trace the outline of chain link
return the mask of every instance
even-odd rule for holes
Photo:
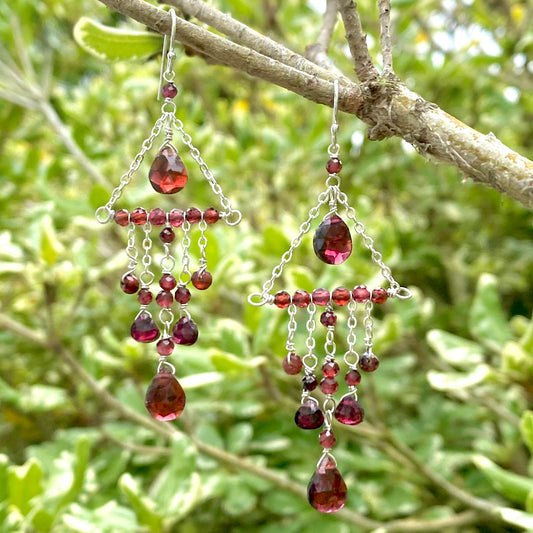
[[[206,247],[208,243],[207,236],[206,238],[205,232],[207,228],[207,224],[203,217],[202,213],[202,217],[199,223],[199,227],[201,234],[198,241],[198,244],[200,251],[199,268],[200,272],[204,272],[207,266],[206,251]]]
[[[171,253],[170,248],[170,243],[165,242],[163,245],[164,249],[164,256],[161,258],[160,263],[161,270],[163,274],[171,273],[175,266],[175,260]]]
[[[353,369],[355,369],[359,359],[359,355],[355,348],[357,338],[355,333],[357,324],[356,309],[357,311],[357,303],[352,298],[347,306],[349,314],[348,319],[348,332],[347,339],[348,349],[344,355],[344,360],[347,366]],[[349,360],[353,357],[353,361]]]
[[[306,340],[307,354],[302,359],[306,374],[312,374],[317,366],[318,362],[316,355],[314,355],[315,341],[313,334],[315,330],[316,324],[315,320],[316,306],[314,303],[310,303],[307,308],[309,316],[306,324],[306,328],[308,333]]]
[[[182,241],[182,270],[179,277],[179,281],[181,285],[186,286],[190,281],[191,277],[191,273],[189,269],[190,259],[190,255],[189,251],[191,243],[191,240],[189,236],[190,227],[191,227],[190,223],[185,219],[183,223],[182,227],[184,234]]]
[[[336,349],[336,345],[334,341],[334,326],[328,326],[326,335],[326,339],[324,347],[326,354],[326,360],[333,360],[335,355]]]
[[[294,337],[297,327],[297,325],[295,317],[297,309],[294,303],[291,303],[287,309],[289,315],[288,328],[288,333],[286,345],[286,349],[289,354],[295,352]]]
[[[368,351],[372,351],[373,341],[373,323],[372,314],[373,304],[371,300],[368,300],[365,304],[365,316],[363,321],[365,329],[365,337],[364,342],[366,347]]]
[[[209,183],[216,197],[217,195],[222,206],[226,211],[221,213],[221,218],[224,218],[227,224],[231,226],[239,223],[242,217],[241,211],[232,208],[230,200],[225,196],[221,187],[218,183],[207,165],[202,158],[199,150],[193,145],[191,136],[184,131],[184,127],[182,121],[173,116],[173,121],[177,131],[181,134],[182,142],[189,148],[191,157],[198,165],[202,173]]]
[[[154,278],[154,273],[150,269],[151,264],[152,260],[150,253],[152,246],[152,241],[150,237],[150,233],[152,226],[150,222],[146,222],[143,227],[144,233],[144,238],[142,242],[142,245],[144,252],[142,259],[142,263],[144,267],[144,269],[140,277],[143,288],[149,286],[153,282]]]
[[[138,261],[138,251],[135,244],[135,224],[132,222],[130,222],[128,230],[128,241],[126,249],[126,254],[129,259],[128,264],[128,271],[125,273],[132,273],[135,271]]]

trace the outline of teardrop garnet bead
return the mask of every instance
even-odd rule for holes
[[[295,422],[297,426],[303,429],[316,429],[322,426],[324,420],[324,416],[317,403],[311,400],[308,400],[300,406],[295,415]]]
[[[186,396],[180,384],[171,372],[160,371],[153,379],[147,391],[145,399],[145,404],[152,417],[160,421],[170,421],[179,417],[184,409],[186,401]]]
[[[160,333],[158,327],[149,312],[141,312],[134,321],[131,328],[131,335],[134,340],[145,343],[149,343],[157,339]]]
[[[197,341],[198,337],[198,329],[196,324],[190,317],[184,316],[178,320],[173,329],[172,334],[173,341],[177,344],[188,346],[193,344]]]
[[[345,505],[347,496],[347,487],[333,459],[329,456],[325,456],[320,462],[308,486],[308,500],[313,507],[320,512],[325,513],[330,513],[338,511]]]
[[[160,151],[152,163],[149,173],[149,180],[153,188],[158,192],[164,194],[173,194],[179,192],[186,184],[188,180],[188,174],[183,162],[174,147],[170,145],[166,145]]]
[[[347,425],[357,425],[363,421],[364,413],[363,409],[361,406],[353,396],[345,396],[340,401],[334,413],[335,418],[341,423]]]
[[[315,253],[319,259],[328,264],[332,264],[337,265],[343,263],[350,255],[352,251],[352,241],[349,229],[345,223],[338,215],[334,215],[323,220],[316,230],[313,241],[313,245]]]

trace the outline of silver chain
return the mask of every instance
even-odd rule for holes
[[[207,266],[206,251],[206,247],[208,243],[207,236],[206,238],[205,232],[207,228],[207,224],[202,213],[202,217],[199,223],[199,228],[201,233],[198,241],[198,245],[200,250],[199,269],[200,272],[204,272]]]
[[[306,340],[306,345],[308,352],[303,356],[302,361],[305,370],[305,374],[311,376],[316,368],[318,363],[318,360],[316,356],[313,352],[315,347],[315,341],[313,334],[316,326],[315,319],[316,307],[314,303],[310,303],[307,309],[309,316],[306,326],[308,334]],[[301,402],[303,403],[306,399],[310,397],[309,391],[304,388],[302,392]]]
[[[348,349],[344,355],[344,360],[347,366],[354,370],[359,360],[359,355],[355,348],[357,338],[355,333],[357,324],[357,319],[356,315],[357,303],[352,298],[347,306],[349,314],[348,319],[348,332],[347,339]],[[350,361],[353,355],[354,360]]]
[[[138,251],[135,244],[135,224],[132,222],[130,222],[128,230],[128,240],[126,250],[126,254],[129,259],[128,264],[128,269],[126,273],[132,273],[135,271],[138,261]]]
[[[287,309],[289,315],[288,328],[288,333],[286,345],[286,349],[289,354],[295,352],[294,337],[297,327],[297,325],[295,317],[297,309],[294,303],[291,303]]]
[[[189,251],[191,243],[191,240],[189,236],[190,227],[190,223],[185,219],[183,220],[182,228],[184,233],[182,241],[182,270],[180,274],[179,279],[180,284],[184,286],[188,284],[191,278],[191,273],[189,269],[190,259],[190,255]]]
[[[368,300],[365,304],[365,316],[363,321],[365,329],[365,337],[364,342],[366,347],[368,351],[372,351],[373,341],[373,323],[372,314],[373,304],[371,300]]]
[[[150,253],[152,246],[152,241],[150,237],[150,232],[152,227],[150,222],[146,222],[143,227],[144,233],[144,238],[142,242],[142,245],[144,252],[142,259],[142,263],[144,267],[143,271],[140,277],[143,288],[150,286],[154,279],[154,273],[150,269],[152,258]]]
[[[226,211],[220,213],[220,217],[225,219],[226,224],[232,226],[238,224],[243,216],[240,211],[232,208],[230,200],[225,196],[221,187],[218,183],[207,165],[202,158],[199,150],[193,145],[191,136],[184,131],[184,127],[182,121],[173,116],[173,121],[177,131],[181,134],[182,142],[189,148],[191,157],[199,166],[202,173],[209,183],[216,197],[217,195],[222,206]]]

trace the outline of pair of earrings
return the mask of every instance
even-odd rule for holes
[[[281,365],[287,374],[295,375],[303,371],[301,403],[295,415],[295,423],[304,430],[323,428],[318,437],[323,450],[308,487],[308,498],[314,508],[323,513],[337,512],[346,503],[347,489],[331,451],[337,442],[332,427],[333,418],[344,425],[356,425],[363,421],[364,412],[357,399],[357,387],[361,380],[361,372],[374,372],[380,363],[373,351],[373,307],[393,297],[403,299],[411,297],[410,291],[397,282],[362,224],[340,188],[340,172],[342,168],[337,140],[338,81],[335,79],[331,142],[328,151],[326,190],[319,195],[317,204],[310,209],[308,216],[260,292],[248,296],[249,303],[258,306],[269,304],[288,311],[287,354]],[[173,72],[176,13],[171,9],[172,25],[170,38],[165,35],[159,92],[164,99],[160,117],[107,203],[96,211],[97,220],[103,224],[111,221],[128,228],[127,269],[119,283],[126,294],[136,294],[141,307],[131,326],[131,335],[137,341],[145,343],[155,342],[159,359],[156,374],[147,390],[145,405],[156,420],[169,421],[181,416],[186,402],[185,394],[175,375],[175,368],[168,360],[176,345],[189,346],[198,340],[198,328],[186,307],[192,296],[188,286],[201,291],[208,289],[213,279],[206,266],[207,227],[221,220],[231,227],[241,221],[241,212],[233,208],[176,115],[173,99],[177,94]],[[349,227],[337,212],[342,208],[389,285],[388,289],[380,287],[370,289],[363,285],[348,288],[343,286],[333,289],[317,288],[310,293],[300,289],[290,293],[283,290],[272,293],[275,284],[324,206],[330,207],[312,238],[317,258],[330,265],[338,265],[347,260],[352,250],[352,239]],[[188,173],[173,142],[175,129],[220,203],[220,209],[210,207],[202,211],[195,207],[165,211],[159,207],[149,211],[140,206],[129,213],[126,209],[114,210],[114,206],[158,136],[163,132],[164,140],[151,166],[148,177],[155,192],[168,195],[181,191],[188,182]],[[344,377],[349,391],[337,402],[334,396],[339,386],[336,378],[340,370],[336,358],[335,332],[338,308],[347,308],[347,349],[343,357],[347,370]],[[149,310],[154,298],[150,285],[155,281],[152,231],[157,227],[162,254],[159,263],[159,288],[154,300],[159,310],[157,324]],[[318,308],[323,308],[318,321],[326,328],[325,355],[321,368],[323,377],[319,383],[316,373],[319,362],[316,353],[315,329]],[[298,308],[306,312],[305,356],[298,356],[295,341]],[[198,268],[191,274],[190,230],[197,223],[200,231]],[[357,304],[364,306],[364,352],[360,355],[356,348]],[[181,232],[181,270],[175,277],[176,258],[171,246],[176,238],[176,231]],[[324,393],[322,404],[311,393],[318,388]],[[141,249],[136,242],[139,229],[142,235]],[[172,310],[175,301],[178,305],[178,320]]]

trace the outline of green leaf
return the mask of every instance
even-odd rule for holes
[[[248,360],[239,358],[232,354],[219,351],[211,350],[210,353],[210,358],[213,365],[218,372],[229,373],[240,372],[243,370],[248,370],[256,367],[265,362],[267,358],[259,356]]]
[[[533,513],[533,491],[532,491],[530,492],[529,492],[527,497],[526,500],[525,507],[527,512],[529,513]]]
[[[467,373],[452,372],[446,373],[432,370],[428,371],[427,376],[429,382],[432,387],[437,390],[444,391],[470,388],[483,382],[487,377],[491,375],[492,371],[491,367],[487,365],[477,365],[471,372]]]
[[[127,30],[121,30],[102,25],[86,17],[81,17],[74,27],[74,39],[84,50],[100,59],[110,61],[136,59],[141,59],[149,57],[160,50],[162,45],[162,37],[156,33]]]
[[[9,460],[8,455],[0,454],[0,503],[6,500],[8,496],[8,474]]]
[[[247,332],[243,325],[233,320],[228,319],[224,320],[219,320],[217,323],[217,329],[219,333],[219,346],[222,351],[236,355],[244,358],[249,356],[250,352],[250,348],[247,336]]]
[[[58,510],[69,503],[75,501],[81,492],[84,484],[86,470],[89,462],[90,448],[90,440],[85,436],[81,436],[75,444],[73,471],[73,479],[71,485],[58,504]]]
[[[43,533],[47,533],[50,531],[55,518],[56,517],[47,510],[43,508],[37,510],[33,510],[31,522],[33,527],[38,531]]]
[[[525,411],[522,416],[520,422],[520,429],[523,441],[529,449],[532,454],[533,452],[533,411]]]
[[[468,368],[483,362],[482,354],[483,348],[478,344],[447,332],[435,329],[428,332],[426,338],[428,343],[443,360],[455,366]]]
[[[32,507],[30,501],[36,496],[40,495],[43,491],[42,484],[43,471],[41,466],[35,459],[31,459],[21,466],[12,466],[8,467],[8,474],[9,504],[18,508],[23,515],[27,515],[31,511]]]
[[[480,469],[490,482],[494,489],[510,500],[524,505],[529,494],[533,489],[533,480],[505,470],[486,457],[481,455],[474,455],[473,460],[474,464]]]
[[[252,511],[256,504],[257,500],[256,494],[248,486],[244,485],[237,480],[231,483],[226,493],[223,505],[224,508],[227,513],[234,516],[238,516]]]
[[[231,427],[228,432],[227,441],[227,447],[228,451],[234,454],[240,454],[245,451],[253,436],[253,426],[248,423],[240,423]]]
[[[205,373],[194,374],[180,379],[180,383],[184,389],[189,390],[206,386],[219,382],[223,379],[223,375],[217,372],[203,372]]]
[[[472,335],[492,350],[499,351],[503,346],[511,337],[506,317],[503,312],[499,298],[497,278],[490,274],[482,274],[479,278],[473,303],[469,315],[469,327]]]
[[[38,384],[25,389],[20,398],[20,408],[27,412],[45,412],[64,407],[69,405],[69,401],[67,391],[63,388],[46,385]]]
[[[41,232],[40,255],[43,260],[49,265],[55,264],[59,256],[63,251],[64,249],[58,238],[50,216],[46,215],[41,219]]]
[[[156,533],[162,530],[162,525],[163,519],[157,512],[155,502],[142,492],[138,482],[133,479],[130,474],[126,473],[119,479],[119,486],[122,491],[129,501],[136,514],[138,520],[140,524],[147,526],[152,533]]]
[[[528,513],[514,509],[510,508],[499,508],[499,513],[503,520],[508,523],[521,527],[529,529],[533,528],[533,514]]]

